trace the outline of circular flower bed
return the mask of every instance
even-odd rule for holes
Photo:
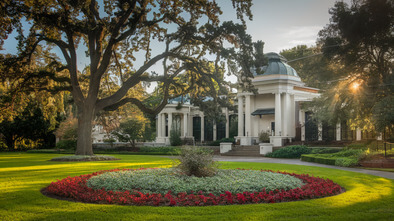
[[[74,177],[68,177],[59,181],[51,183],[48,187],[43,190],[43,194],[59,198],[89,203],[98,203],[132,205],[167,206],[200,206],[257,203],[266,203],[285,202],[298,200],[318,198],[335,195],[342,192],[341,187],[330,180],[314,177],[304,174],[300,175],[283,172],[238,170],[220,170],[217,176],[211,178],[216,182],[216,187],[221,186],[218,182],[227,182],[222,180],[218,180],[220,176],[225,177],[231,184],[226,186],[239,186],[230,190],[223,191],[214,188],[214,190],[206,189],[196,192],[192,192],[197,188],[190,183],[198,179],[210,179],[208,178],[199,178],[191,177],[189,181],[183,176],[176,173],[172,170],[160,169],[138,169],[138,170],[126,169],[122,170],[117,169],[108,171],[102,171],[91,174]],[[163,193],[164,189],[154,192],[147,187],[154,184],[150,183],[143,186],[133,186],[128,182],[135,182],[129,177],[140,176],[144,174],[160,177],[177,177],[178,181],[183,179],[183,181],[190,184],[190,188],[185,189],[177,188],[177,186],[186,186],[174,184],[171,188],[176,188],[176,191],[171,190]],[[238,180],[243,180],[247,173],[251,174],[252,179],[250,180],[260,184],[260,188],[257,190],[250,188],[252,182],[247,181],[240,184],[233,185],[239,181],[232,182],[231,177],[236,180],[238,175],[242,177]],[[271,185],[273,180],[281,180],[288,185],[280,188]],[[168,184],[170,180],[160,180],[162,184]],[[148,181],[139,181],[140,184]],[[209,186],[215,187],[215,185],[206,184]],[[223,176],[227,174],[231,176]],[[172,183],[176,182],[172,179]]]

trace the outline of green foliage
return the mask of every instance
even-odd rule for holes
[[[175,194],[181,193],[185,192],[189,194],[193,192],[196,193],[200,191],[204,193],[212,193],[216,195],[223,194],[227,191],[233,193],[246,192],[257,192],[265,188],[267,192],[277,189],[283,189],[287,190],[303,186],[303,182],[299,179],[291,176],[275,173],[250,170],[219,170],[215,176],[202,178],[194,176],[189,176],[178,174],[176,170],[172,169],[146,169],[148,170],[126,171],[122,171],[105,173],[91,178],[87,181],[87,186],[94,189],[102,189],[116,191],[132,191],[136,189],[140,192],[145,193],[160,193],[164,195],[170,190]]]
[[[233,138],[222,138],[222,139],[214,141],[208,144],[211,146],[220,146],[220,143],[226,142],[233,143],[235,142],[235,139]]]
[[[182,145],[182,141],[180,135],[180,130],[178,129],[172,128],[170,134],[170,142],[171,146],[180,146]]]
[[[349,167],[358,165],[359,160],[363,158],[364,156],[364,150],[360,149],[346,149],[346,148],[336,153],[316,154],[310,154],[302,155],[301,158],[302,161],[313,162],[324,164],[340,166],[345,167]]]
[[[270,141],[270,137],[269,139],[270,134],[269,131],[261,131],[261,133],[259,135],[259,141],[265,143],[269,143]]]
[[[394,116],[393,112],[394,108],[394,95],[390,95],[375,104],[372,110],[372,115],[373,113],[372,119],[373,119],[376,131],[380,132],[384,132],[387,131],[388,133],[387,137],[394,136]]]
[[[275,151],[271,153],[269,153],[265,155],[266,157],[281,158],[300,158],[302,154],[307,154],[311,152],[311,149],[305,146],[299,145],[295,145],[297,146],[288,146]]]
[[[134,148],[135,146],[135,141],[142,138],[143,130],[143,123],[139,121],[134,119],[131,119],[124,122],[121,122],[119,127],[118,128],[118,129],[113,131],[112,134],[117,137],[119,141],[131,143]]]
[[[331,165],[335,165],[336,159],[329,158],[325,158],[325,157],[319,154],[306,154],[301,156],[301,161],[310,162],[318,163],[323,164]]]
[[[22,114],[18,116],[12,121],[7,119],[3,120],[0,124],[0,132],[3,136],[4,142],[9,150],[12,150],[16,148],[20,148],[24,149],[29,146],[36,147],[43,146],[47,140],[47,138],[53,133],[50,129],[50,122],[44,118],[43,114],[40,108],[30,104],[25,109]],[[14,144],[18,143],[18,145]],[[27,145],[30,143],[31,145]]]
[[[71,150],[75,150],[77,145],[77,140],[61,140],[56,144],[56,148],[59,149]]]
[[[392,115],[392,98],[388,98],[394,93],[394,88],[390,82],[394,82],[394,76],[392,73],[392,63],[394,56],[392,44],[393,40],[394,14],[394,5],[392,1],[384,0],[365,0],[361,1],[352,1],[351,5],[343,1],[336,2],[334,6],[329,12],[331,16],[330,23],[322,30],[319,33],[318,45],[320,45],[323,53],[326,58],[330,59],[332,64],[338,66],[345,66],[349,71],[343,71],[347,76],[337,77],[336,84],[331,84],[331,88],[321,95],[322,102],[320,106],[322,113],[318,113],[319,116],[325,113],[332,116],[333,121],[348,119],[352,119],[352,127],[358,127],[368,129],[375,127],[378,131],[382,131],[388,127],[393,128]],[[314,106],[319,109],[319,105]]]
[[[346,149],[367,149],[367,144],[363,143],[352,143],[348,145],[347,144]]]
[[[335,148],[311,148],[312,150],[311,149],[311,154],[319,154],[332,153],[336,153],[341,151],[343,149]]]
[[[213,159],[213,155],[212,150],[206,148],[200,147],[191,147],[187,146],[182,148],[180,153],[179,158],[180,163],[176,167],[183,173],[189,176],[204,177],[215,176],[217,169],[217,165]]]

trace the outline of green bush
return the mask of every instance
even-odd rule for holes
[[[364,150],[358,149],[345,149],[341,151],[336,153],[332,154],[333,157],[350,157],[359,158],[364,152]]]
[[[70,149],[75,150],[77,145],[77,140],[61,140],[56,144],[56,148],[59,149]]]
[[[262,131],[259,135],[259,141],[265,143],[269,143],[270,141],[270,137],[269,139],[270,133],[269,131]]]
[[[181,149],[179,157],[180,164],[176,166],[181,172],[189,176],[204,177],[209,177],[215,175],[217,170],[218,165],[213,159],[213,151],[209,149],[201,147],[185,147]]]
[[[234,143],[235,141],[235,139],[233,138],[222,138],[222,139],[214,141],[209,144],[211,146],[220,146],[220,143],[227,142],[229,142]]]
[[[323,164],[331,165],[335,165],[336,160],[335,159],[327,158],[317,155],[311,154],[307,154],[309,155],[302,155],[301,157],[301,161],[310,162],[318,163]]]
[[[347,144],[346,149],[367,149],[367,144],[365,143],[353,143],[348,145]]]
[[[180,136],[180,132],[179,130],[171,129],[170,138],[170,142],[171,146],[181,146],[182,144],[182,140]]]
[[[343,149],[333,148],[310,148],[312,149],[311,154],[319,154],[334,153],[340,152]]]
[[[265,155],[266,157],[279,158],[300,158],[302,154],[307,154],[311,152],[311,149],[305,146],[301,145],[297,145],[295,146],[288,146],[280,149],[271,153],[269,153]]]

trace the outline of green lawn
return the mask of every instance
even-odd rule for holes
[[[299,173],[306,173],[325,178],[331,179],[345,188],[347,192],[336,196],[320,199],[295,202],[271,204],[241,205],[202,207],[148,207],[84,204],[57,200],[43,196],[39,191],[50,183],[64,177],[90,173],[100,170],[118,168],[161,167],[168,167],[173,162],[169,159],[156,156],[112,155],[122,160],[118,161],[96,162],[55,162],[47,160],[60,155],[54,154],[0,153],[0,220],[213,220],[349,220],[392,220],[394,216],[394,180],[346,171],[325,168],[291,165],[260,163],[250,163],[222,162],[222,168],[237,168],[282,170]]]

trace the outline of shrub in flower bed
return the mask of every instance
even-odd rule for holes
[[[88,180],[93,177],[107,172],[130,171],[134,171],[125,169],[123,170],[116,169],[109,171],[102,171],[91,174],[73,177],[69,177],[52,183],[46,188],[42,192],[47,195],[69,200],[78,201],[88,203],[113,204],[130,205],[159,206],[198,206],[221,205],[259,203],[268,203],[285,202],[308,199],[318,198],[335,195],[342,192],[341,187],[330,180],[311,176],[304,174],[299,175],[294,173],[278,172],[277,173],[292,176],[301,180],[304,184],[300,187],[288,190],[280,189],[275,189],[270,191],[264,190],[252,192],[234,192],[226,191],[220,194],[206,193],[200,191],[196,193],[190,193],[182,192],[176,194],[169,190],[166,194],[158,193],[143,193],[137,190],[116,191],[101,189],[94,189],[87,186]],[[268,173],[273,171],[264,171]]]
[[[69,156],[64,156],[52,158],[51,160],[54,161],[100,161],[115,160],[119,160],[119,159],[112,156],[96,155],[67,155]]]

